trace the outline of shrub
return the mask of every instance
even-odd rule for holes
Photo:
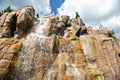
[[[115,34],[114,30],[112,30],[112,38],[116,39],[115,35],[114,37]]]
[[[0,10],[0,15],[1,17],[4,13],[8,12],[11,12],[15,10],[11,9],[11,7],[9,6],[3,10]]]
[[[80,17],[80,16],[78,12],[76,12],[76,18]]]
[[[36,17],[39,18],[39,13],[38,14],[37,12]]]

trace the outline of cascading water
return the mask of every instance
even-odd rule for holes
[[[50,19],[48,18],[45,18],[41,19],[36,22],[31,30],[31,33],[26,36],[28,37],[26,37],[21,50],[19,53],[19,56],[18,61],[21,61],[22,63],[16,66],[19,68],[19,71],[17,71],[16,75],[18,75],[16,79],[21,80],[52,80],[57,80],[62,79],[63,75],[61,75],[61,71],[59,69],[57,70],[52,69],[51,66],[53,64],[55,57],[53,50],[55,42],[55,36],[49,37],[45,36],[44,33],[44,28],[49,25],[50,21]],[[72,60],[70,57],[70,65],[69,63],[65,63],[67,67],[67,69],[65,71],[66,75],[67,75],[69,80],[71,80],[70,77],[73,76],[79,76],[80,74],[77,68],[72,62]],[[72,52],[71,49],[72,44],[71,41],[67,41],[60,46],[58,48],[60,54],[66,52],[70,53]],[[61,63],[61,59],[58,55],[58,64],[54,66],[56,66],[56,67],[63,63]]]
[[[25,80],[30,78],[31,76],[32,78],[35,72],[40,72],[38,73],[42,72],[44,73],[43,71],[47,68],[48,68],[51,63],[52,60],[53,62],[53,57],[51,56],[54,56],[50,53],[53,53],[53,49],[52,49],[54,44],[54,40],[53,38],[49,38],[44,35],[44,29],[48,24],[50,20],[48,19],[50,18],[44,18],[39,20],[34,24],[35,26],[31,29],[31,33],[27,35],[27,38],[26,36],[24,43],[23,41],[23,45],[21,51],[19,52],[19,56],[18,61],[19,61],[23,62],[19,65],[16,66],[20,68],[18,69],[20,69],[16,75],[18,75],[18,77],[16,77],[20,80],[24,80],[23,79]],[[39,78],[40,76],[39,80],[41,80],[43,74],[40,74]],[[41,70],[38,69],[42,68],[41,69]]]

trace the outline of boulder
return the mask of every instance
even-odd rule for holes
[[[77,17],[77,25],[81,26],[85,26],[85,25],[80,17]]]
[[[46,28],[45,29],[45,33],[48,37],[49,36],[52,34],[60,35],[63,36],[64,34],[65,27],[67,26],[68,21],[69,17],[65,15],[59,16],[52,15],[47,17],[47,19],[48,17],[50,21],[49,22]]]
[[[76,17],[78,18],[72,18],[70,22],[71,26],[76,26],[77,25],[81,26],[85,26],[85,25],[80,17]]]
[[[16,32],[19,36],[25,34],[27,30],[28,31],[33,25],[34,19],[35,11],[32,6],[26,6],[28,7],[19,10],[15,12],[15,11],[8,13],[4,13],[0,18],[0,37],[3,38],[8,38],[13,37]]]
[[[32,6],[28,6],[25,8],[21,9],[16,12],[17,18],[17,27],[22,30],[25,31],[26,31],[33,26],[33,24],[35,12],[34,8]]]
[[[16,39],[12,39],[11,37],[11,39],[7,38],[4,38],[0,39],[0,75],[5,75],[9,70],[10,65],[12,62],[13,57],[16,55],[16,52],[17,54],[20,49],[21,47],[21,42]]]
[[[10,12],[12,13],[7,13],[3,14],[0,18],[0,37],[2,38],[7,37],[10,38],[8,37],[13,37],[14,35],[14,33],[16,29],[16,25],[17,17],[15,12]]]

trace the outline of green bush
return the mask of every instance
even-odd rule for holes
[[[8,12],[11,12],[15,10],[11,9],[11,7],[9,6],[3,10],[0,10],[0,15],[1,17],[4,13]]]
[[[38,14],[37,12],[36,17],[39,18],[39,13]]]
[[[116,39],[115,35],[114,37],[115,34],[114,30],[112,30],[112,38]]]
[[[75,18],[76,16],[76,18],[80,17],[79,13],[77,11],[76,14]]]

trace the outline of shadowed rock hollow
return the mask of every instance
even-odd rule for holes
[[[28,7],[10,13],[6,13],[1,16],[0,19],[0,79],[3,80],[120,80],[120,40],[118,39],[113,38],[113,36],[112,31],[108,30],[105,28],[100,28],[96,30],[92,29],[93,28],[85,25],[80,17],[78,17],[70,19],[69,16],[65,15],[51,15],[43,17],[43,18],[38,19],[34,18],[35,12],[32,6],[28,6]]]

